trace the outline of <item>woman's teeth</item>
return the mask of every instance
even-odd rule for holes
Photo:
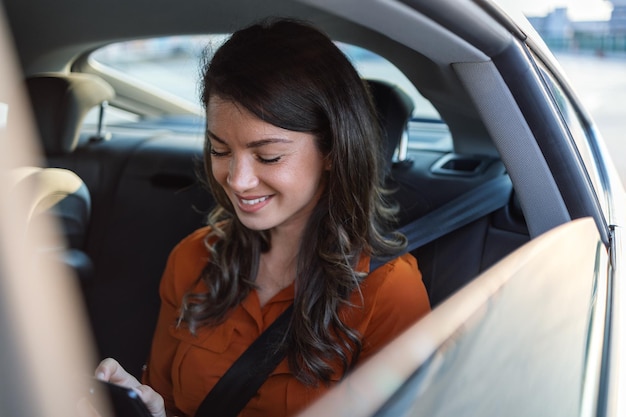
[[[264,197],[263,197],[251,200],[241,199],[242,203],[246,205],[252,205],[257,204],[261,202],[266,200],[268,197],[266,196]]]

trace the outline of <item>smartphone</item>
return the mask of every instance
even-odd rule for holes
[[[109,402],[114,417],[153,417],[145,404],[136,392],[131,389],[108,382],[93,378],[91,384],[89,391],[91,395],[98,396],[105,401]]]

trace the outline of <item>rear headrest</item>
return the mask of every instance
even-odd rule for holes
[[[370,90],[378,115],[383,130],[384,150],[384,156],[387,163],[387,170],[390,168],[394,152],[398,146],[407,127],[408,122],[413,112],[415,106],[413,101],[409,95],[396,85],[378,80],[366,80]]]
[[[89,191],[83,181],[72,171],[59,168],[44,168],[27,166],[16,168],[10,172],[9,180],[13,190],[27,193],[27,205],[24,219],[30,228],[36,227],[37,221],[43,213],[49,213],[58,219],[64,236],[70,248],[80,248],[84,245],[91,212],[91,197]]]
[[[39,240],[34,241],[37,256],[45,256],[56,262],[60,262],[74,271],[81,280],[89,280],[93,275],[93,264],[90,258],[83,250],[90,218],[91,204],[90,194],[85,184],[76,174],[69,170],[56,168],[20,167],[9,172],[8,180],[15,198],[20,198],[26,203],[25,210],[22,214],[25,225],[25,233],[29,234],[41,229],[41,221],[46,220],[47,215],[51,215],[60,223],[63,241],[59,242],[51,242],[54,246],[48,247]]]
[[[57,73],[45,73],[32,76],[27,79],[26,83],[43,146],[46,155],[64,154],[72,152],[77,146],[80,128],[85,115],[94,107],[113,98],[115,94],[113,88],[103,80],[94,75],[74,73],[69,74]]]

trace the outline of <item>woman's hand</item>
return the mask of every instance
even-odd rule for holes
[[[136,378],[123,369],[123,367],[115,360],[111,358],[107,358],[102,361],[95,370],[95,375],[98,379],[133,389],[145,404],[154,417],[166,417],[166,415],[163,398],[149,386],[141,384]]]

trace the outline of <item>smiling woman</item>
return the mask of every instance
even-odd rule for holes
[[[429,310],[429,301],[415,260],[411,254],[399,255],[405,244],[404,236],[390,232],[393,211],[384,198],[381,132],[367,85],[342,53],[326,35],[306,23],[289,20],[272,20],[237,31],[214,55],[204,71],[202,102],[207,111],[204,156],[206,179],[218,205],[209,215],[208,225],[185,238],[171,253],[161,284],[162,306],[142,387],[110,359],[103,362],[97,371],[103,379],[140,388],[146,392],[144,398],[155,415],[163,413],[163,399],[167,412],[195,415],[204,395],[213,390],[228,368],[293,303],[293,311],[279,349],[284,357],[253,398],[239,398],[233,406],[247,416],[292,416],[332,386],[358,363],[374,353]],[[369,274],[372,256],[398,256]]]
[[[272,230],[271,242],[277,243],[283,238],[285,247],[297,247],[306,224],[326,186],[329,168],[313,134],[288,130],[264,122],[234,102],[222,99],[217,94],[209,99],[207,115],[210,161],[207,161],[212,175],[227,195],[239,219],[245,227],[256,231]],[[262,301],[268,299],[281,288],[267,287],[263,293]],[[263,288],[261,277],[257,277],[257,284]],[[282,274],[289,278],[292,273]]]

